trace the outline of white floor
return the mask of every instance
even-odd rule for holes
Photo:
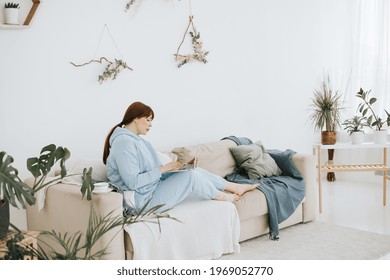
[[[390,181],[387,181],[387,195],[386,206],[383,205],[383,184],[377,179],[378,183],[374,183],[347,181],[342,179],[338,181],[336,172],[336,182],[327,182],[326,179],[322,181],[323,185],[323,210],[321,214],[318,211],[317,219],[326,222],[352,228],[373,232],[384,234],[390,234]]]

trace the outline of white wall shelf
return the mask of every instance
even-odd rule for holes
[[[3,29],[26,29],[30,27],[27,25],[14,25],[4,24],[0,24],[0,28]]]

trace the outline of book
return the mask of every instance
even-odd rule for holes
[[[193,159],[188,162],[183,164],[183,166],[179,169],[171,171],[169,172],[181,172],[190,171],[196,168],[198,163],[198,159],[199,158],[195,157]]]
[[[182,172],[194,170],[198,165],[198,156],[197,158],[199,147],[199,141],[196,147],[196,150],[194,158],[189,161],[188,162],[183,164],[183,166],[179,169],[171,171],[172,172]]]

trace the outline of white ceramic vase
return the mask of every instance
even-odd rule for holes
[[[357,132],[352,132],[351,136],[351,140],[352,144],[362,144],[364,141],[364,132],[362,131],[355,131]]]
[[[19,23],[19,9],[17,8],[4,8],[4,23],[7,24],[18,25]]]
[[[384,129],[380,130],[374,130],[374,143],[377,144],[383,144],[387,142],[387,130],[383,130]]]

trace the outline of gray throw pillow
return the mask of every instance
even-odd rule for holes
[[[278,176],[282,174],[281,169],[277,165],[274,159],[266,152],[264,147],[260,141],[249,145],[242,145],[235,147],[231,147],[230,150],[236,162],[238,167],[245,169],[250,179],[257,179],[263,177],[269,177],[274,175]]]

